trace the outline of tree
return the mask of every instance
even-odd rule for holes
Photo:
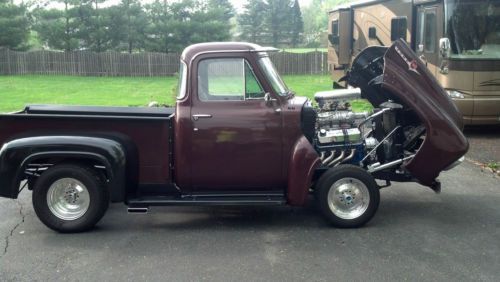
[[[75,4],[79,3],[75,0],[58,0],[57,2],[64,4],[64,10],[54,9],[46,10],[42,8],[35,9],[35,16],[37,19],[34,28],[37,32],[40,39],[44,45],[57,50],[71,51],[79,48],[79,40],[77,35],[78,29],[77,12]]]
[[[306,46],[311,47],[327,46],[326,34],[328,27],[328,12],[337,6],[351,1],[349,0],[312,0],[302,11],[303,18],[304,24],[304,29],[303,36]]]
[[[238,20],[240,31],[240,39],[249,40],[253,42],[264,44],[272,44],[273,46],[286,45],[296,46],[302,41],[303,23],[301,9],[298,0],[249,0],[244,6],[244,12],[238,16]]]
[[[304,24],[300,7],[298,0],[296,0],[291,8],[290,30],[291,42],[292,47],[296,47],[298,43],[300,43],[302,39],[302,34],[304,30]]]
[[[290,0],[268,0],[266,7],[266,14],[264,23],[269,37],[272,44],[275,47],[283,43],[283,40],[288,33],[290,27],[289,23],[290,23]]]
[[[207,5],[211,11],[217,10],[219,11],[218,18],[221,21],[229,24],[230,20],[235,16],[235,10],[233,6],[229,0],[208,0]]]
[[[266,8],[266,3],[262,0],[249,0],[243,7],[243,12],[238,18],[238,22],[240,30],[239,39],[248,40],[254,43],[263,43],[264,21],[266,14],[265,10]]]
[[[26,14],[27,10],[23,4],[19,5],[16,5],[7,0],[0,0],[0,46],[7,47],[16,50],[23,50],[29,48],[27,43],[30,31],[29,24],[29,20]]]
[[[82,43],[82,47],[97,52],[102,52],[110,49],[116,46],[117,40],[112,40],[114,35],[109,32],[110,19],[112,13],[110,8],[103,8],[99,5],[104,3],[107,0],[81,0],[78,10],[79,29],[78,36]]]
[[[171,48],[171,43],[169,38],[171,37],[171,33],[172,15],[167,1],[155,0],[153,3],[146,5],[146,12],[148,19],[149,17],[150,23],[146,29],[146,49],[149,51],[169,53]]]
[[[199,42],[216,41],[224,41],[230,39],[231,36],[230,31],[231,27],[230,20],[234,13],[231,4],[227,1],[223,0],[213,1],[185,0],[168,3],[164,1],[158,0],[147,6],[147,13],[152,22],[147,30],[147,50],[161,52],[179,52],[188,45]]]
[[[146,30],[148,23],[147,16],[138,0],[122,0],[119,5],[109,9],[109,15],[110,19],[109,24],[109,28],[110,38],[112,42],[111,45],[116,46],[118,50],[127,50],[130,54],[136,49],[143,49],[145,46]]]

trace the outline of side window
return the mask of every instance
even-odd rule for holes
[[[220,101],[226,100],[231,101],[244,100],[245,85],[244,70],[244,59],[210,59],[201,61],[198,67],[198,94],[201,101]]]
[[[187,68],[186,64],[182,61],[181,61],[180,65],[178,82],[177,89],[177,99],[181,99],[185,97],[186,93],[187,81]]]
[[[201,61],[198,66],[198,95],[201,101],[242,101],[247,99],[264,98],[264,92],[260,84],[256,78],[251,68],[245,60],[240,58],[225,58],[223,59],[209,59]]]
[[[246,99],[257,99],[264,98],[265,94],[265,92],[256,77],[252,69],[249,64],[245,61],[245,95]]]

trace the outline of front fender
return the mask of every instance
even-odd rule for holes
[[[295,144],[293,148],[288,170],[288,179],[287,198],[288,204],[297,206],[304,205],[306,202],[307,196],[312,182],[312,178],[315,170],[321,163],[319,156],[305,136],[301,136]]]
[[[21,181],[26,178],[24,172],[29,164],[38,160],[56,159],[68,159],[75,160],[92,161],[105,167],[109,182],[107,183],[110,193],[110,197],[113,202],[123,201],[125,197],[125,187],[126,155],[123,146],[117,141],[105,138],[80,136],[39,136],[16,139],[4,144],[0,151],[0,197],[17,198],[19,191],[19,186]]]

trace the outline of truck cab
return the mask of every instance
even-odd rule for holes
[[[280,191],[287,185],[287,165],[289,161],[289,152],[302,135],[300,128],[301,109],[306,102],[306,98],[296,98],[279,77],[265,49],[256,45],[239,43],[206,43],[191,46],[184,51],[181,58],[181,76],[177,103],[175,129],[178,134],[174,143],[182,145],[176,147],[176,155],[185,156],[176,160],[176,167],[186,168],[175,171],[178,185],[195,192],[241,190],[249,190],[265,192]]]

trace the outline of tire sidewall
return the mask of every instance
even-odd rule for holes
[[[316,186],[316,196],[320,209],[323,214],[334,226],[344,228],[360,227],[369,221],[375,214],[378,208],[380,200],[380,195],[379,188],[374,179],[370,174],[361,168],[351,165],[341,165],[329,170],[321,177]],[[328,203],[328,194],[334,183],[339,180],[348,177],[360,180],[367,188],[370,198],[369,204],[365,212],[359,217],[352,219],[343,219],[334,214]]]
[[[93,227],[97,222],[103,216],[108,204],[108,200],[106,196],[107,192],[101,180],[87,168],[75,165],[59,165],[49,169],[40,176],[35,185],[33,192],[33,204],[35,212],[39,218],[45,225],[54,230],[61,232],[78,232],[85,231]],[[73,220],[63,220],[54,215],[48,206],[47,199],[47,194],[51,185],[60,178],[74,178],[81,182],[86,188],[88,192],[90,201],[88,209],[80,218]]]

